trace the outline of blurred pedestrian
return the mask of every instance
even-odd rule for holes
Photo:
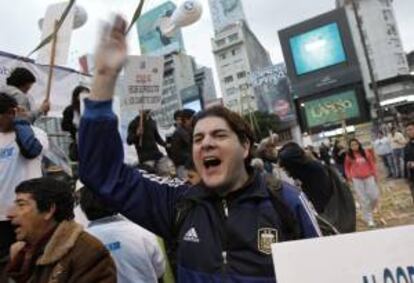
[[[149,109],[142,112],[143,118],[139,115],[134,118],[130,123],[128,127],[128,131],[127,140],[128,145],[134,145],[139,159],[139,163],[155,168],[156,162],[161,159],[163,155],[159,149],[158,145],[165,147],[166,145],[165,141],[162,138],[158,131],[156,121],[152,119]]]
[[[409,139],[404,151],[406,173],[406,177],[408,180],[414,204],[414,121],[410,122],[406,125],[406,132]]]
[[[80,109],[80,98],[81,94],[86,94],[90,92],[89,89],[83,86],[78,86],[73,90],[72,95],[71,104],[64,109],[63,114],[63,118],[61,123],[61,127],[63,131],[69,132],[72,140],[69,146],[69,158],[73,161],[77,161],[78,159],[77,136],[77,132],[79,127],[80,117],[81,116]]]
[[[279,152],[279,164],[294,180],[299,181],[303,190],[313,204],[317,212],[340,232],[345,233],[354,232],[356,228],[356,215],[354,199],[348,186],[330,164],[323,164],[318,160],[311,159],[300,146],[293,141],[284,145]]]
[[[318,213],[323,213],[324,209],[332,195],[332,188],[330,179],[328,173],[321,162],[310,159],[302,148],[296,143],[291,142],[284,145],[279,151],[279,164],[292,178],[299,180],[305,193],[314,206]]]
[[[375,152],[382,160],[387,170],[387,176],[390,177],[396,177],[399,175],[396,171],[396,167],[394,163],[393,151],[390,140],[389,139],[382,131],[379,131],[378,134],[377,139],[373,142]]]
[[[185,179],[185,165],[191,158],[191,142],[192,120],[193,116],[195,113],[195,111],[190,109],[182,109],[177,115],[176,128],[171,138],[171,146],[170,150],[171,158],[175,166],[176,166],[177,176],[182,179]]]
[[[193,162],[191,157],[191,159],[187,160],[186,165],[185,163],[186,180],[185,178],[186,183],[193,185],[197,185],[201,182],[201,178],[197,171]]]
[[[273,165],[276,165],[278,161],[276,148],[279,138],[277,134],[272,134],[271,136],[262,140],[259,145],[256,151],[256,155],[264,164],[264,168],[267,173],[272,174],[273,172]]]
[[[345,170],[347,178],[352,185],[358,197],[362,210],[363,218],[371,229],[376,226],[373,215],[373,212],[378,203],[380,192],[377,183],[377,171],[373,156],[370,151],[364,149],[359,141],[354,138],[349,141],[349,148],[345,162]]]
[[[394,160],[396,177],[399,178],[403,178],[404,176],[403,164],[404,162],[404,148],[406,144],[406,140],[403,134],[400,132],[394,127],[391,128],[391,134],[390,132],[389,137],[393,151]]]
[[[332,152],[332,156],[335,162],[335,165],[339,173],[345,178],[346,178],[344,166],[346,154],[347,151],[345,146],[341,143],[341,141],[337,139],[338,140],[335,140]]]
[[[50,104],[47,100],[43,101],[39,108],[35,110],[33,99],[28,93],[31,88],[36,81],[36,79],[32,72],[25,68],[19,67],[13,70],[10,75],[6,80],[7,86],[2,89],[1,91],[6,93],[13,97],[17,102],[20,108],[21,106],[25,112],[25,117],[29,122],[33,124],[35,120],[39,118],[42,114],[47,113],[50,109]]]
[[[325,142],[322,142],[319,148],[320,155],[320,159],[324,164],[329,165],[331,164],[331,160],[332,158],[329,145],[326,145]]]

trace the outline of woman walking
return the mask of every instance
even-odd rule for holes
[[[373,155],[368,151],[364,150],[360,142],[356,139],[351,139],[349,142],[349,149],[345,159],[345,171],[347,178],[353,185],[356,194],[359,199],[364,219],[370,228],[376,227],[373,216],[373,211],[378,203],[379,195],[379,191],[377,183],[377,173]]]
[[[83,86],[77,86],[72,93],[72,97],[71,104],[64,109],[63,114],[63,118],[61,124],[62,130],[70,133],[72,141],[69,147],[69,158],[73,161],[78,161],[77,136],[77,132],[79,127],[80,117],[81,116],[80,109],[80,98],[82,94],[89,93],[89,89]]]

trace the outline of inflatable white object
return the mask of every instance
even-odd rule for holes
[[[170,18],[166,18],[160,23],[160,28],[163,34],[168,37],[172,37],[175,31],[180,28],[190,25],[199,20],[202,14],[202,7],[201,3],[197,0],[185,0],[174,12]]]
[[[81,27],[87,22],[88,16],[88,15],[85,9],[81,6],[76,5],[74,8],[75,12],[73,24],[73,29],[77,29]],[[44,18],[42,18],[38,20],[38,25],[40,30],[44,29],[43,28],[43,26]]]

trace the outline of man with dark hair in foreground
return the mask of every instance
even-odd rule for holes
[[[114,263],[109,253],[99,241],[84,231],[82,226],[73,221],[74,198],[72,190],[68,184],[49,178],[39,178],[26,181],[17,186],[14,206],[9,211],[8,216],[15,228],[17,242],[11,247],[11,257],[7,270],[9,277],[18,282],[31,282],[35,283],[52,282],[61,283],[66,282],[87,283],[94,282],[109,283],[116,282],[116,271]]]
[[[117,119],[111,108],[115,82],[126,57],[125,22],[118,16],[113,26],[103,35],[96,54],[96,72],[90,99],[85,100],[85,110],[80,129],[80,177],[84,184],[117,210],[134,222],[162,237],[175,252],[177,281],[183,283],[247,282],[268,283],[275,281],[271,252],[271,243],[319,236],[320,232],[305,196],[295,188],[284,183],[272,182],[275,195],[273,198],[266,181],[250,169],[250,163],[253,141],[251,129],[239,115],[222,107],[212,108],[200,113],[194,118],[192,153],[194,164],[203,181],[194,187],[177,182],[168,182],[144,175],[123,163],[123,153],[122,142],[117,131]]]

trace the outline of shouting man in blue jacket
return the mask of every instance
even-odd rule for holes
[[[123,163],[123,149],[121,139],[117,131],[117,118],[111,109],[115,83],[119,72],[126,58],[125,22],[117,16],[113,25],[106,27],[96,54],[96,70],[91,97],[85,101],[86,109],[81,121],[79,149],[80,155],[80,176],[85,185],[92,189],[105,201],[131,220],[165,239],[168,244],[175,244],[176,271],[179,282],[197,283],[212,282],[275,282],[270,244],[282,241],[314,237],[321,235],[315,222],[314,213],[303,194],[287,184],[265,179],[251,170],[249,165],[252,150],[253,136],[249,127],[239,115],[222,107],[211,108],[201,112],[194,118],[193,143],[192,153],[195,166],[202,179],[201,184],[193,187],[177,182],[165,181],[159,178],[143,174]],[[273,191],[268,188],[273,186]]]

